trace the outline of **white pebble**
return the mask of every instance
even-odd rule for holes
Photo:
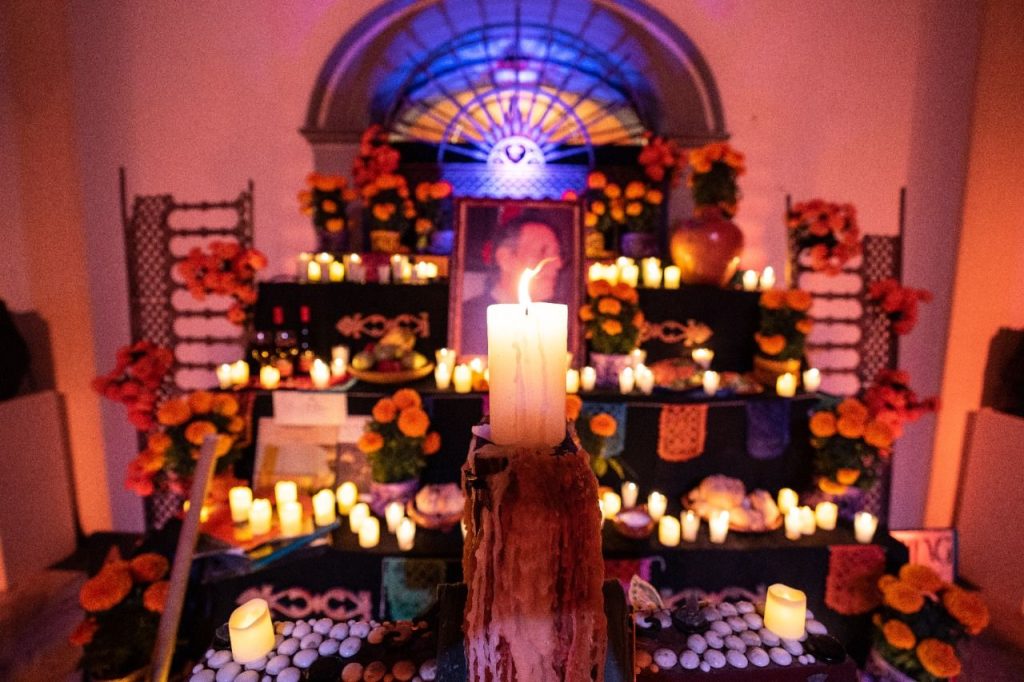
[[[287,656],[291,656],[299,650],[300,646],[300,640],[295,637],[291,637],[280,644],[277,648],[277,652]]]
[[[727,662],[732,666],[736,668],[743,669],[748,666],[748,661],[745,655],[739,651],[729,650],[726,654]]]
[[[711,622],[721,620],[722,616],[716,608],[709,606],[702,609],[701,613],[707,621]]]
[[[319,656],[318,652],[314,649],[303,649],[296,654],[292,659],[292,663],[297,667],[301,669],[308,669]]]
[[[279,654],[269,659],[265,668],[266,673],[272,676],[276,676],[284,669],[290,665],[290,659],[288,655]]]
[[[778,646],[782,640],[773,632],[766,628],[761,628],[758,633],[763,643],[770,647]]]
[[[312,631],[312,627],[308,623],[303,621],[296,624],[291,634],[291,636],[300,640]]]
[[[267,662],[267,657],[261,657],[261,658],[250,662],[245,664],[244,667],[246,670],[259,671],[263,671],[266,666]]]
[[[722,602],[718,607],[719,613],[725,618],[732,617],[738,615],[738,611],[736,606],[729,602]]]
[[[192,675],[189,682],[215,682],[215,674],[213,670],[205,669]]]
[[[818,621],[814,620],[808,620],[805,625],[807,633],[817,635],[823,635],[827,634],[827,629],[825,625]]]
[[[725,666],[727,661],[726,656],[721,651],[710,649],[704,653],[703,658],[712,668],[719,669]]]
[[[711,668],[711,666],[706,661],[702,661],[700,664],[700,669],[704,672],[710,672]]]
[[[757,633],[751,630],[747,630],[739,633],[739,636],[745,645],[749,647],[755,647],[760,646],[761,640]]]
[[[687,648],[699,655],[705,652],[708,647],[707,643],[703,636],[699,634],[691,634],[687,640]]]
[[[672,668],[676,665],[678,658],[675,652],[666,648],[660,648],[655,651],[653,655],[654,662],[662,669],[667,670]]]
[[[738,616],[728,617],[726,621],[730,627],[732,631],[738,633],[747,630],[748,628],[747,622],[742,618]]]
[[[361,639],[365,639],[371,630],[371,624],[364,622],[358,622],[350,624],[349,629],[350,636],[357,637]]]
[[[743,615],[743,619],[749,629],[757,631],[763,627],[763,620],[761,616],[755,613],[751,612]]]
[[[735,604],[737,610],[739,614],[744,615],[750,613],[754,613],[756,609],[752,603],[748,601],[740,601]]]
[[[754,665],[758,667],[764,667],[768,665],[771,660],[767,652],[758,646],[747,651],[746,654],[749,661]]]
[[[360,649],[362,645],[362,640],[357,637],[351,636],[341,642],[339,646],[339,654],[344,658],[350,658],[356,654]]]
[[[311,632],[301,639],[300,646],[300,650],[313,649],[317,648],[323,640],[323,636],[319,633]]]
[[[235,678],[235,682],[259,682],[260,677],[260,673],[256,671],[252,670],[242,672],[238,677]]]
[[[792,662],[792,657],[789,652],[782,648],[776,647],[772,647],[769,651],[769,655],[772,661],[778,665],[783,666],[789,666]]]
[[[735,635],[729,635],[725,637],[724,644],[727,649],[742,652],[746,651],[746,645],[742,639]]]
[[[348,624],[343,622],[337,624],[332,627],[329,633],[329,637],[341,641],[349,636],[349,628]]]
[[[680,663],[685,670],[695,670],[700,664],[700,658],[698,654],[690,650],[685,650],[681,655],[679,659]]]
[[[807,654],[806,656],[808,663],[808,664],[812,664],[816,662],[816,658],[815,656],[811,654]]]
[[[809,609],[807,610],[806,611],[806,619],[809,620],[815,620],[815,618],[813,612]]]
[[[208,659],[207,660],[213,656],[215,652],[216,651],[212,649],[208,649],[205,653],[204,655],[204,659]]]
[[[797,657],[798,664],[805,665],[808,663],[807,656],[805,655],[801,655]]]
[[[313,631],[322,635],[327,635],[334,625],[334,620],[325,617],[318,620],[313,624]]]
[[[437,671],[437,665],[436,660],[431,659],[424,662],[419,669],[419,676],[426,682],[432,682],[436,679]]]
[[[799,641],[791,639],[782,639],[782,646],[793,656],[800,656],[804,651],[802,644]]]
[[[710,624],[710,629],[723,637],[727,635],[732,634],[733,630],[729,624],[725,621],[716,621]]]
[[[287,637],[291,635],[295,627],[295,623],[292,621],[287,621],[283,623],[283,627],[279,630],[279,634],[281,634]]]
[[[217,682],[232,682],[239,674],[242,670],[242,666],[234,661],[231,661],[219,669],[215,678]]]
[[[709,647],[716,649],[720,649],[724,644],[723,638],[717,632],[710,630],[703,635]]]
[[[273,677],[272,679],[269,675],[265,675],[261,678],[260,682],[273,682]]]
[[[228,663],[232,661],[232,655],[230,651],[222,650],[216,652],[211,656],[209,657],[208,662],[209,667],[218,670]]]
[[[318,648],[318,651],[321,656],[330,656],[335,654],[338,652],[340,641],[333,639],[327,639],[322,642]]]
[[[282,671],[277,677],[277,682],[299,682],[301,678],[301,672],[298,668],[292,667],[288,667]]]
[[[204,669],[205,669],[205,665],[202,663],[197,663],[193,668],[191,672],[194,674],[199,672]]]

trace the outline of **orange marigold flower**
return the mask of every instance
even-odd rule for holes
[[[589,305],[585,305],[581,307],[579,314],[580,319],[584,322],[592,321],[595,317],[592,307]]]
[[[430,195],[433,200],[440,200],[448,197],[453,191],[452,185],[446,181],[440,181],[431,184],[430,189]]]
[[[795,329],[801,334],[805,336],[809,334],[813,329],[814,324],[812,320],[808,318],[803,319],[799,320],[794,324]]]
[[[921,640],[916,649],[917,657],[921,664],[927,672],[935,677],[944,679],[959,675],[961,671],[961,664],[953,647],[946,642],[932,638]]]
[[[616,336],[622,333],[623,329],[621,323],[613,319],[604,320],[601,325],[602,330],[609,336]]]
[[[916,638],[910,627],[905,623],[899,620],[894,619],[885,622],[882,628],[883,635],[888,643],[896,649],[908,650],[913,648],[916,643]]]
[[[376,452],[382,448],[384,443],[384,438],[378,433],[370,431],[363,433],[356,444],[359,450],[366,454],[370,454]]]
[[[769,356],[776,355],[782,352],[786,346],[786,338],[779,334],[767,336],[759,334],[755,334],[755,339],[762,353]]]
[[[627,303],[638,303],[638,292],[635,288],[623,282],[619,282],[614,287],[612,293],[615,297]]]
[[[929,567],[924,565],[907,563],[899,569],[899,579],[903,582],[914,587],[924,593],[937,593],[945,584],[935,571]]]
[[[201,414],[210,412],[213,404],[213,396],[210,392],[204,391],[196,391],[189,395],[188,400],[189,407],[194,414]]]
[[[583,402],[576,394],[567,394],[566,399],[566,417],[568,421],[574,421],[578,418]]]
[[[214,455],[219,458],[229,453],[234,445],[234,440],[231,436],[223,434],[218,435]]]
[[[872,420],[865,426],[863,435],[864,439],[867,444],[880,449],[888,449],[892,446],[894,435],[890,426],[882,421]]]
[[[845,416],[861,422],[866,422],[869,415],[867,407],[860,401],[854,398],[846,398],[837,406],[836,410],[840,416]]]
[[[245,429],[246,423],[245,418],[234,416],[229,422],[227,426],[228,431],[232,433],[239,433]]]
[[[617,422],[614,417],[606,413],[600,413],[591,417],[589,424],[591,432],[595,435],[599,437],[605,438],[613,436],[617,430]]]
[[[168,426],[176,426],[181,424],[188,420],[191,415],[188,403],[184,399],[178,398],[172,398],[162,403],[157,412],[157,419],[160,424]]]
[[[131,572],[115,568],[105,567],[95,576],[87,581],[80,590],[79,599],[81,605],[87,612],[95,612],[106,611],[116,606],[127,596],[132,587]]]
[[[785,301],[785,293],[780,290],[771,289],[763,292],[760,298],[760,306],[764,308],[773,310],[781,308]]]
[[[643,206],[640,202],[636,201],[631,201],[627,203],[625,210],[627,216],[634,217],[639,216],[643,211]]]
[[[401,411],[411,407],[422,407],[422,400],[420,396],[415,390],[406,388],[396,391],[392,398],[396,407]]]
[[[169,582],[165,580],[153,583],[143,592],[143,606],[148,610],[155,613],[163,613],[169,589]]]
[[[989,625],[990,616],[987,606],[977,593],[969,592],[957,587],[952,587],[944,593],[942,598],[943,604],[949,613],[964,626],[968,634],[974,635],[978,634]]]
[[[659,205],[663,203],[664,197],[663,193],[659,190],[655,189],[652,189],[646,193],[646,201],[653,205]]]
[[[616,199],[620,197],[622,193],[621,187],[617,184],[613,183],[609,183],[604,189],[604,192],[607,197],[611,199]]]
[[[423,454],[428,456],[436,454],[440,450],[441,444],[441,438],[439,433],[435,432],[430,432],[426,434],[422,447]]]
[[[884,591],[890,586],[900,581],[898,578],[890,574],[886,574],[879,578],[877,585],[878,585],[879,590]]]
[[[99,625],[95,618],[87,618],[78,624],[69,637],[69,641],[72,645],[79,646],[85,646],[91,642],[95,634],[99,630]]]
[[[392,422],[396,417],[398,413],[398,409],[394,401],[389,398],[382,398],[376,403],[372,409],[372,415],[374,420],[380,423],[384,424]]]
[[[861,475],[861,471],[859,469],[851,468],[839,468],[836,473],[836,481],[842,485],[850,486],[855,484]]]
[[[211,404],[212,411],[223,416],[233,416],[238,413],[239,407],[237,400],[231,395],[223,393],[219,393],[213,396]]]
[[[841,495],[847,493],[847,486],[838,483],[826,477],[823,477],[818,480],[818,487],[823,492],[830,495]]]
[[[587,288],[588,296],[594,299],[611,294],[612,289],[610,284],[605,280],[596,280],[588,283]]]
[[[644,325],[645,319],[643,315],[642,311],[637,311],[632,320],[632,325],[639,328]]]
[[[646,192],[646,186],[641,181],[632,181],[627,184],[625,188],[625,197],[628,199],[636,199],[644,196]]]
[[[212,423],[205,420],[200,420],[190,423],[185,430],[185,438],[194,445],[202,445],[202,444],[207,435],[213,435],[217,433],[217,427]]]
[[[820,411],[813,414],[810,420],[810,431],[815,437],[826,438],[833,436],[836,432],[836,422],[834,414],[829,411]]]
[[[173,443],[169,436],[162,432],[156,432],[149,435],[147,442],[147,448],[155,453],[164,453]]]
[[[622,305],[618,299],[611,297],[603,297],[598,302],[598,312],[607,315],[618,315],[621,311]]]
[[[916,613],[921,610],[924,604],[924,597],[921,592],[914,587],[902,581],[896,581],[888,586],[883,592],[884,602],[887,606],[907,615]]]
[[[587,188],[597,190],[604,189],[607,184],[607,178],[602,172],[594,171],[587,176]]]
[[[861,437],[864,433],[865,426],[864,422],[847,416],[840,416],[837,422],[837,431],[842,437],[850,439],[856,439]]]
[[[408,437],[413,438],[419,438],[425,435],[429,426],[429,419],[426,413],[421,409],[417,407],[410,407],[401,411],[398,420],[398,427],[401,432]]]
[[[791,289],[785,292],[785,298],[786,306],[794,310],[802,312],[809,310],[813,301],[812,295],[806,291],[798,289]]]
[[[142,582],[153,582],[159,580],[164,577],[169,569],[169,561],[163,556],[154,552],[147,552],[134,557],[130,562],[130,569],[135,580]]]

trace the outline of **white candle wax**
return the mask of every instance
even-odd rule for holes
[[[633,367],[624,367],[619,376],[619,382],[620,392],[623,394],[631,393],[634,389],[635,385],[635,377]]]
[[[786,373],[778,376],[776,383],[776,392],[779,397],[793,397],[796,392],[797,381],[795,375],[791,373]]]
[[[248,521],[253,501],[253,496],[251,488],[244,486],[234,486],[229,491],[229,505],[233,523],[244,523]]]
[[[613,519],[621,510],[622,503],[619,495],[613,491],[608,490],[603,493],[600,500],[605,519]]]
[[[769,587],[767,593],[763,620],[766,628],[781,638],[799,640],[804,634],[806,619],[806,597],[805,592],[777,583]]]
[[[275,499],[276,503],[279,507],[285,503],[297,501],[297,487],[296,482],[284,480],[275,483]]]
[[[711,512],[709,520],[709,534],[711,543],[720,544],[725,542],[729,531],[730,513],[728,510],[716,510]]]
[[[314,518],[316,525],[321,526],[329,525],[335,521],[337,517],[336,510],[336,498],[334,492],[329,489],[323,489],[318,492],[312,497],[312,501],[314,512]]]
[[[639,269],[637,265],[630,264],[620,268],[619,281],[627,284],[632,287],[636,287],[639,280]]]
[[[820,388],[821,382],[821,376],[820,371],[816,368],[809,368],[803,372],[803,383],[805,391],[814,393]]]
[[[560,304],[531,302],[528,291],[530,279],[539,269],[528,269],[520,279],[519,304],[497,304],[487,307],[491,441],[495,444],[542,448],[558,445],[565,439],[565,355],[567,348],[568,306]]]
[[[588,271],[588,281],[592,282],[595,281],[599,281],[604,279],[604,265],[596,262],[589,266]]]
[[[823,530],[834,530],[837,523],[838,509],[837,505],[831,502],[825,501],[817,504],[815,508],[815,515],[817,526]]]
[[[390,265],[380,265],[377,267],[378,279],[378,283],[385,284],[390,282],[392,278],[392,269]]]
[[[630,509],[636,506],[639,491],[639,487],[635,482],[627,481],[621,485],[621,494],[622,506],[626,509]]]
[[[231,374],[232,384],[239,386],[244,386],[248,384],[250,376],[248,363],[243,360],[239,360],[231,365]]]
[[[360,525],[358,533],[358,538],[359,546],[363,548],[370,548],[375,547],[379,544],[380,538],[380,527],[379,520],[372,516],[365,519]]]
[[[783,515],[787,514],[790,508],[798,506],[799,502],[799,496],[793,489],[787,488],[781,488],[777,497],[777,505],[780,511]]]
[[[332,346],[331,353],[332,361],[341,360],[347,364],[349,357],[349,349],[347,345],[338,345]]]
[[[792,541],[799,540],[802,536],[802,516],[800,507],[796,506],[791,506],[784,515],[785,533],[786,538]]]
[[[758,273],[753,270],[747,270],[743,273],[742,280],[742,286],[744,291],[756,291],[758,287]]]
[[[700,367],[705,370],[709,369],[714,357],[714,351],[706,348],[697,348],[692,351],[691,355],[694,362]]]
[[[229,618],[228,625],[231,651],[234,662],[243,665],[261,659],[275,647],[275,631],[271,618],[268,604],[265,600],[257,598],[249,601],[235,609]]]
[[[402,518],[397,528],[396,535],[399,549],[403,551],[408,551],[412,549],[414,544],[416,529],[416,525],[411,518]]]
[[[336,492],[337,504],[339,513],[343,515],[348,515],[351,511],[358,501],[358,490],[356,484],[350,481],[345,481],[337,488]]]
[[[669,289],[678,289],[680,285],[681,271],[679,267],[674,265],[666,267],[663,272],[664,288]]]
[[[635,264],[635,260],[632,258],[624,256],[620,256],[616,259],[615,263],[620,269],[626,266]]]
[[[763,290],[769,290],[773,288],[776,282],[776,278],[774,270],[771,266],[767,266],[763,271],[760,278],[760,288]]]
[[[298,501],[293,501],[278,505],[278,510],[279,522],[282,536],[287,537],[294,537],[302,534],[303,522],[303,511],[302,506]]]
[[[471,392],[472,386],[472,373],[468,365],[460,364],[454,368],[452,379],[454,386],[455,392],[463,394]]]
[[[857,513],[854,518],[854,524],[855,536],[858,543],[867,544],[871,543],[877,530],[878,522],[878,518],[868,512],[863,511]]]
[[[452,379],[453,368],[445,363],[440,363],[435,366],[434,375],[436,387],[440,390],[446,390],[450,387]]]
[[[268,390],[272,390],[278,387],[281,378],[280,371],[275,367],[271,365],[265,365],[260,368],[260,383],[263,388]]]
[[[695,542],[699,533],[700,523],[700,517],[692,510],[688,510],[681,515],[682,538],[685,542]]]
[[[261,498],[253,500],[250,510],[249,515],[250,532],[254,535],[263,535],[270,532],[272,524],[272,506],[269,499]]]
[[[702,382],[705,394],[712,396],[716,394],[720,383],[720,377],[718,372],[712,371],[704,371]]]
[[[579,392],[580,386],[580,374],[578,370],[571,368],[566,370],[566,392],[570,394],[575,394]]]
[[[654,521],[659,521],[664,516],[667,509],[668,499],[665,495],[657,491],[652,491],[648,498],[648,513]]]
[[[640,364],[635,368],[635,380],[636,386],[644,395],[649,395],[653,392],[655,385],[655,378],[653,373],[646,365]]]
[[[652,257],[642,260],[642,278],[644,286],[648,288],[660,288],[661,284],[662,274],[661,261],[657,258]]]
[[[596,385],[596,371],[594,367],[586,366],[581,369],[580,378],[581,389],[584,391],[593,391]]]
[[[233,384],[232,375],[233,368],[232,364],[225,363],[217,366],[216,371],[216,376],[218,381],[219,387],[223,390],[231,388]]]
[[[407,283],[412,280],[412,266],[410,262],[406,259],[401,265],[400,278],[402,282]]]
[[[329,280],[332,282],[342,282],[344,279],[344,273],[345,271],[343,263],[338,261],[335,261],[329,264],[328,270]]]
[[[811,507],[806,505],[799,507],[801,530],[802,535],[813,535],[816,531],[816,519],[814,511]]]
[[[385,508],[385,519],[388,532],[395,533],[401,520],[405,517],[405,507],[401,502],[393,501],[388,504]]]
[[[681,528],[680,521],[673,516],[663,516],[658,523],[658,532],[659,542],[663,545],[669,547],[674,547],[680,545],[681,533]]]
[[[324,389],[330,385],[331,371],[328,365],[318,357],[313,362],[310,372],[310,377],[315,388]]]
[[[349,518],[350,530],[354,533],[358,533],[363,523],[370,518],[370,513],[369,506],[365,503],[360,502],[354,505],[349,512]]]
[[[314,260],[307,263],[306,280],[313,283],[320,282],[322,278],[322,268],[320,263]]]
[[[436,365],[445,365],[450,368],[454,368],[456,361],[456,353],[454,349],[442,348],[435,351]]]

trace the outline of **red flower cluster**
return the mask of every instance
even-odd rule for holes
[[[815,271],[833,275],[838,274],[846,263],[861,252],[860,236],[855,207],[851,204],[840,204],[817,199],[795,204],[787,214],[787,226],[793,231],[798,251],[808,253],[810,267]]]
[[[395,173],[398,169],[400,158],[399,152],[388,144],[387,134],[382,126],[375,124],[366,129],[361,137],[359,154],[354,162],[352,171],[354,186],[360,190],[373,182],[382,175]]]
[[[142,340],[130,346],[121,347],[117,352],[116,367],[108,373],[97,377],[92,382],[93,388],[103,396],[114,401],[123,403],[127,407],[129,421],[138,431],[147,431],[155,425],[154,413],[158,390],[173,363],[174,358],[171,351],[146,340]]]
[[[935,411],[939,405],[936,397],[920,400],[909,384],[909,374],[902,370],[882,370],[864,394],[864,401],[875,418],[887,424],[892,430],[895,437],[901,436],[903,425],[915,421],[928,412]]]
[[[899,335],[908,334],[914,327],[918,319],[918,302],[928,302],[932,300],[932,294],[926,290],[904,287],[894,277],[869,283],[867,301],[880,306],[882,311],[891,322],[893,331]]]
[[[687,164],[687,157],[676,141],[668,140],[660,136],[655,136],[648,132],[644,134],[645,144],[638,156],[638,162],[644,169],[645,174],[655,183],[661,183],[667,178],[672,187],[677,187],[681,173]]]
[[[228,321],[240,326],[248,321],[252,306],[256,301],[255,274],[267,265],[267,258],[259,250],[243,248],[237,241],[214,241],[209,244],[209,252],[197,247],[193,248],[185,258],[177,263],[175,270],[195,299],[202,301],[209,294],[230,296],[236,300],[227,312]]]

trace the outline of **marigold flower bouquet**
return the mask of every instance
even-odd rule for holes
[[[636,289],[622,282],[613,285],[603,280],[588,282],[587,289],[588,301],[580,310],[579,316],[585,327],[585,334],[593,351],[606,354],[627,354],[637,348],[644,321]]]
[[[955,647],[968,637],[979,634],[989,623],[990,618],[988,608],[978,594],[945,582],[928,566],[907,564],[900,568],[898,575],[884,575],[877,584],[882,594],[882,605],[873,617],[876,633],[872,664],[879,665],[878,657],[907,676],[920,682],[935,682],[957,676],[961,671],[961,663]]]
[[[831,494],[843,494],[850,485],[866,489],[871,486],[877,476],[880,465],[889,460],[894,438],[893,431],[887,423],[873,416],[863,402],[855,398],[838,399],[828,398],[819,402],[810,417],[811,444],[816,450],[815,466],[819,479],[819,487],[825,492]]]
[[[717,207],[726,218],[731,218],[736,214],[740,193],[736,179],[745,173],[746,168],[744,155],[725,143],[713,143],[689,152],[689,164],[691,171],[687,181],[697,207]]]
[[[618,237],[626,222],[623,193],[620,185],[609,181],[606,175],[599,171],[592,171],[587,178],[587,186],[582,195],[583,219],[585,227],[589,234],[600,236],[599,240],[588,239],[586,243],[588,257],[603,257],[611,250],[616,250]],[[575,197],[569,195],[567,199]]]
[[[686,166],[687,158],[683,151],[675,140],[668,140],[661,136],[654,136],[651,132],[644,133],[645,143],[638,155],[638,163],[643,167],[645,175],[655,183],[663,183],[667,181],[669,185],[673,187],[677,185],[681,172]]]
[[[415,218],[413,224],[413,240],[416,252],[425,252],[429,244],[431,235],[437,230],[443,228],[450,221],[451,197],[453,189],[450,183],[444,180],[436,182],[422,182],[416,185],[413,195],[414,199]]]
[[[306,181],[306,188],[299,192],[298,199],[302,213],[310,217],[320,242],[318,250],[334,252],[344,250],[346,245],[344,236],[347,226],[347,212],[349,203],[355,200],[358,195],[356,191],[349,187],[346,179],[339,175],[327,175],[313,172],[308,175]]]
[[[222,295],[232,297],[235,301],[227,311],[227,318],[231,323],[242,326],[249,322],[257,298],[256,285],[256,273],[267,266],[267,258],[258,250],[244,247],[236,241],[213,241],[208,244],[208,251],[198,247],[191,249],[186,258],[176,263],[175,270],[195,300],[203,301],[209,295]]]
[[[174,361],[172,351],[147,340],[117,349],[116,367],[106,374],[96,377],[92,383],[93,389],[108,399],[123,403],[128,411],[128,420],[139,431],[149,431],[155,424],[154,412],[157,399],[157,393]]]
[[[869,283],[867,294],[867,302],[878,307],[892,325],[892,330],[899,335],[909,334],[916,325],[918,318],[918,302],[931,302],[933,295],[927,290],[908,287],[903,287],[897,279],[889,278]]]
[[[371,238],[373,250],[383,252],[396,252],[400,249],[401,239],[416,218],[416,208],[410,194],[406,179],[399,174],[387,173],[378,176],[361,190]]]
[[[851,204],[841,204],[815,199],[793,205],[785,217],[798,255],[804,258],[812,270],[834,276],[842,271],[844,265],[861,252],[860,234],[855,207]]]
[[[130,560],[124,560],[115,547],[110,553],[100,571],[84,583],[79,594],[80,605],[85,611],[85,618],[70,635],[71,644],[84,647],[80,665],[94,679],[115,679],[145,667],[149,662],[160,616],[163,611],[169,585],[165,578],[169,568],[168,560],[160,554],[150,552],[137,555]]]
[[[773,386],[777,376],[788,372],[795,373],[799,371],[805,348],[806,337],[813,328],[813,323],[807,314],[814,300],[810,293],[799,289],[773,290],[763,292],[760,299],[760,330],[755,335],[758,351],[755,361],[755,375],[759,382]]]
[[[366,129],[361,137],[358,155],[353,164],[352,175],[356,189],[360,190],[372,183],[381,175],[395,173],[398,168],[400,160],[400,153],[388,143],[388,134],[380,124],[373,124]]]

